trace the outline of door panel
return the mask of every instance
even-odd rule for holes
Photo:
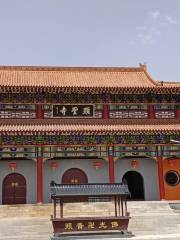
[[[21,204],[25,203],[25,200],[23,199],[26,199],[26,182],[24,176],[23,179],[21,175],[15,175],[15,192],[14,199],[16,204]]]
[[[13,173],[6,176],[3,182],[2,200],[3,205],[4,204],[25,204],[26,202],[26,182],[25,178],[21,175],[17,173]]]
[[[2,199],[2,204],[14,204],[14,183],[13,185],[14,181],[14,177],[11,173],[10,175],[6,176],[3,182],[3,186]]]
[[[73,168],[68,170],[63,174],[62,179],[62,183],[65,184],[83,184],[88,183],[88,180],[86,175],[82,170],[75,168]]]

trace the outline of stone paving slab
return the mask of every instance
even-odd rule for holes
[[[180,240],[180,234],[163,234],[161,235],[151,235],[137,236],[130,238],[119,238],[121,237],[110,235],[112,236],[95,236],[89,237],[91,236],[84,237],[86,236],[80,237],[62,237],[61,240],[99,240],[105,239],[106,240],[169,240],[173,239]],[[51,237],[47,236],[48,235],[41,236],[37,235],[31,236],[23,235],[25,236],[10,236],[0,237],[0,240],[34,240],[38,239],[43,240],[51,240]]]
[[[111,235],[112,236],[100,236],[102,237],[98,236],[86,237],[79,237],[61,238],[61,240],[84,240],[82,239],[87,240],[103,240],[101,239],[110,240],[169,240],[173,239],[180,240],[180,234],[166,234],[162,235],[148,235],[140,236],[142,237],[137,236],[130,238],[119,237]],[[26,240],[30,240],[32,239],[28,239]],[[48,240],[50,240],[49,238]]]
[[[50,240],[53,231],[50,219],[48,218],[7,218],[5,219],[0,219],[0,240]],[[173,239],[180,240],[180,230],[177,226],[173,227],[168,227],[168,226],[164,228],[157,226],[157,229],[152,230],[147,228],[143,230],[139,231],[132,231],[136,236],[129,238],[123,238],[116,235],[92,236],[64,237],[60,240],[73,240],[78,239],[93,240],[103,240],[101,239],[110,240],[126,239],[128,240],[132,239],[133,240],[148,240],[152,239],[156,240],[160,239],[167,240]]]
[[[84,240],[82,239],[87,240],[103,240],[101,239],[110,240],[119,240],[117,239],[122,240],[169,240],[173,239],[180,240],[180,234],[165,234],[163,235],[148,235],[140,236],[136,236],[129,238],[120,238],[117,236],[100,236],[102,237],[98,236],[86,237],[85,236],[81,237],[72,237],[66,238],[68,237],[61,238],[61,240]]]

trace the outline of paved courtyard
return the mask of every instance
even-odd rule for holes
[[[44,240],[49,240],[52,235],[52,228],[51,223],[49,218],[45,217],[42,218],[38,217],[32,217],[30,218],[10,218],[0,219],[0,240],[33,240],[37,239]],[[161,232],[161,228],[159,228],[159,235],[157,232],[153,233],[154,232],[148,233],[150,232],[144,233],[144,235],[141,234],[143,233],[134,234],[137,235],[133,237],[130,239],[139,240],[137,239],[146,240],[152,239],[156,240],[157,239],[161,239],[165,240],[172,239],[180,240],[180,232],[174,233],[165,233]],[[80,239],[84,239],[88,240],[93,239],[104,239],[108,240],[113,239],[121,239],[116,235],[114,236],[91,236],[84,237],[86,236],[78,237],[65,237],[61,239],[63,240]],[[128,238],[124,238],[122,239],[126,239]]]

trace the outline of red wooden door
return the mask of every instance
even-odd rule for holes
[[[25,204],[26,202],[26,181],[24,177],[20,174],[16,173],[13,173],[6,176],[3,182],[2,199],[2,203],[5,204]]]
[[[75,168],[73,168],[68,170],[63,174],[62,179],[62,183],[65,184],[83,184],[88,183],[88,180],[86,175],[82,170]]]

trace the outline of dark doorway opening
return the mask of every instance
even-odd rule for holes
[[[16,173],[11,173],[4,178],[2,189],[2,204],[25,204],[26,202],[26,181],[23,175]]]
[[[131,195],[130,195],[129,199],[134,200],[144,200],[144,187],[143,178],[140,173],[139,173],[135,171],[130,171],[126,172],[122,179],[123,181],[127,181],[128,187]]]
[[[63,174],[62,179],[62,184],[84,184],[88,183],[88,179],[86,174],[81,170],[77,168],[72,168],[70,169],[69,169]]]

